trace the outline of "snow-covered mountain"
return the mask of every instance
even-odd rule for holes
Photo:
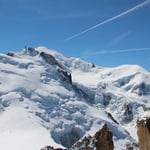
[[[125,65],[114,68],[103,68],[84,61],[78,58],[68,58],[59,53],[44,47],[32,48],[25,47],[22,51],[13,53],[12,51],[6,55],[0,53],[0,148],[6,150],[39,150],[46,145],[50,145],[56,147],[65,147],[69,148],[77,141],[84,136],[89,134],[94,135],[105,123],[113,133],[113,135],[115,150],[125,150],[130,145],[137,143],[136,126],[137,119],[150,114],[150,73],[139,66],[133,65]]]

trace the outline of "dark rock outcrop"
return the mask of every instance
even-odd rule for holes
[[[51,55],[44,52],[41,52],[40,55],[45,61],[46,62],[51,65],[55,65],[58,66],[57,72],[58,71],[61,77],[62,81],[66,81],[70,83],[71,85],[72,83],[72,78],[71,73],[70,73],[66,71],[65,70],[55,58],[55,57]]]
[[[44,53],[46,52],[41,52],[40,55],[48,64],[52,65],[56,65],[60,67],[62,66],[56,61],[58,60],[54,59],[56,58],[52,56],[52,55]]]
[[[124,107],[124,113],[123,116],[124,114],[123,119],[125,122],[129,122],[132,121],[133,117],[132,105],[128,104],[125,104]]]
[[[75,85],[73,85],[73,88],[74,90],[85,98],[88,99],[89,97],[90,96],[86,94],[88,93],[86,93],[80,88],[79,88]]]
[[[71,73],[68,73],[68,72],[61,69],[57,69],[57,70],[61,75],[63,81],[66,81],[70,83],[71,85],[72,83],[72,78]]]
[[[111,113],[107,112],[106,112],[108,116],[114,123],[119,124],[114,118]]]
[[[7,55],[13,57],[14,55],[14,53],[12,52],[8,52]]]
[[[139,140],[139,146],[140,150],[150,150],[150,118],[145,118],[141,120],[138,120],[137,123],[137,132]]]
[[[25,46],[25,53],[31,56],[35,56],[39,54],[39,52],[34,49],[35,48]]]

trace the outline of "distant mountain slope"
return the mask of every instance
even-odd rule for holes
[[[16,53],[10,52],[8,55],[0,54],[0,147],[5,150],[13,149],[14,150],[38,150],[47,145],[59,147],[70,147],[82,137],[88,134],[93,135],[97,131],[106,123],[111,131],[112,130],[114,137],[114,145],[116,150],[126,149],[127,146],[137,141],[136,130],[136,120],[143,115],[150,113],[150,73],[138,66],[128,65],[121,66],[114,68],[103,68],[84,61],[78,58],[68,58],[59,53],[44,47],[33,48],[27,47],[21,51]]]

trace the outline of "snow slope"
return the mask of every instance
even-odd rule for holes
[[[114,68],[102,68],[93,64],[84,61],[78,58],[68,58],[57,52],[43,47],[39,47],[34,49],[25,47],[22,51],[15,53],[9,53],[8,55],[0,54],[0,146],[5,150],[13,149],[16,150],[38,150],[47,145],[51,145],[55,147],[69,147],[82,137],[88,134],[94,134],[98,130],[106,123],[113,132],[116,150],[125,150],[127,146],[131,145],[137,140],[136,131],[136,120],[144,114],[149,114],[150,110],[150,104],[149,100],[150,96],[150,73],[138,66],[125,65]]]

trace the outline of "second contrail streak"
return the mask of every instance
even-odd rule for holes
[[[83,34],[98,27],[110,22],[119,18],[132,12],[136,10],[141,8],[142,7],[148,4],[149,2],[150,4],[150,0],[147,0],[135,6],[134,7],[127,10],[117,15],[102,22],[87,29],[72,36],[65,39],[66,40],[70,40]]]

